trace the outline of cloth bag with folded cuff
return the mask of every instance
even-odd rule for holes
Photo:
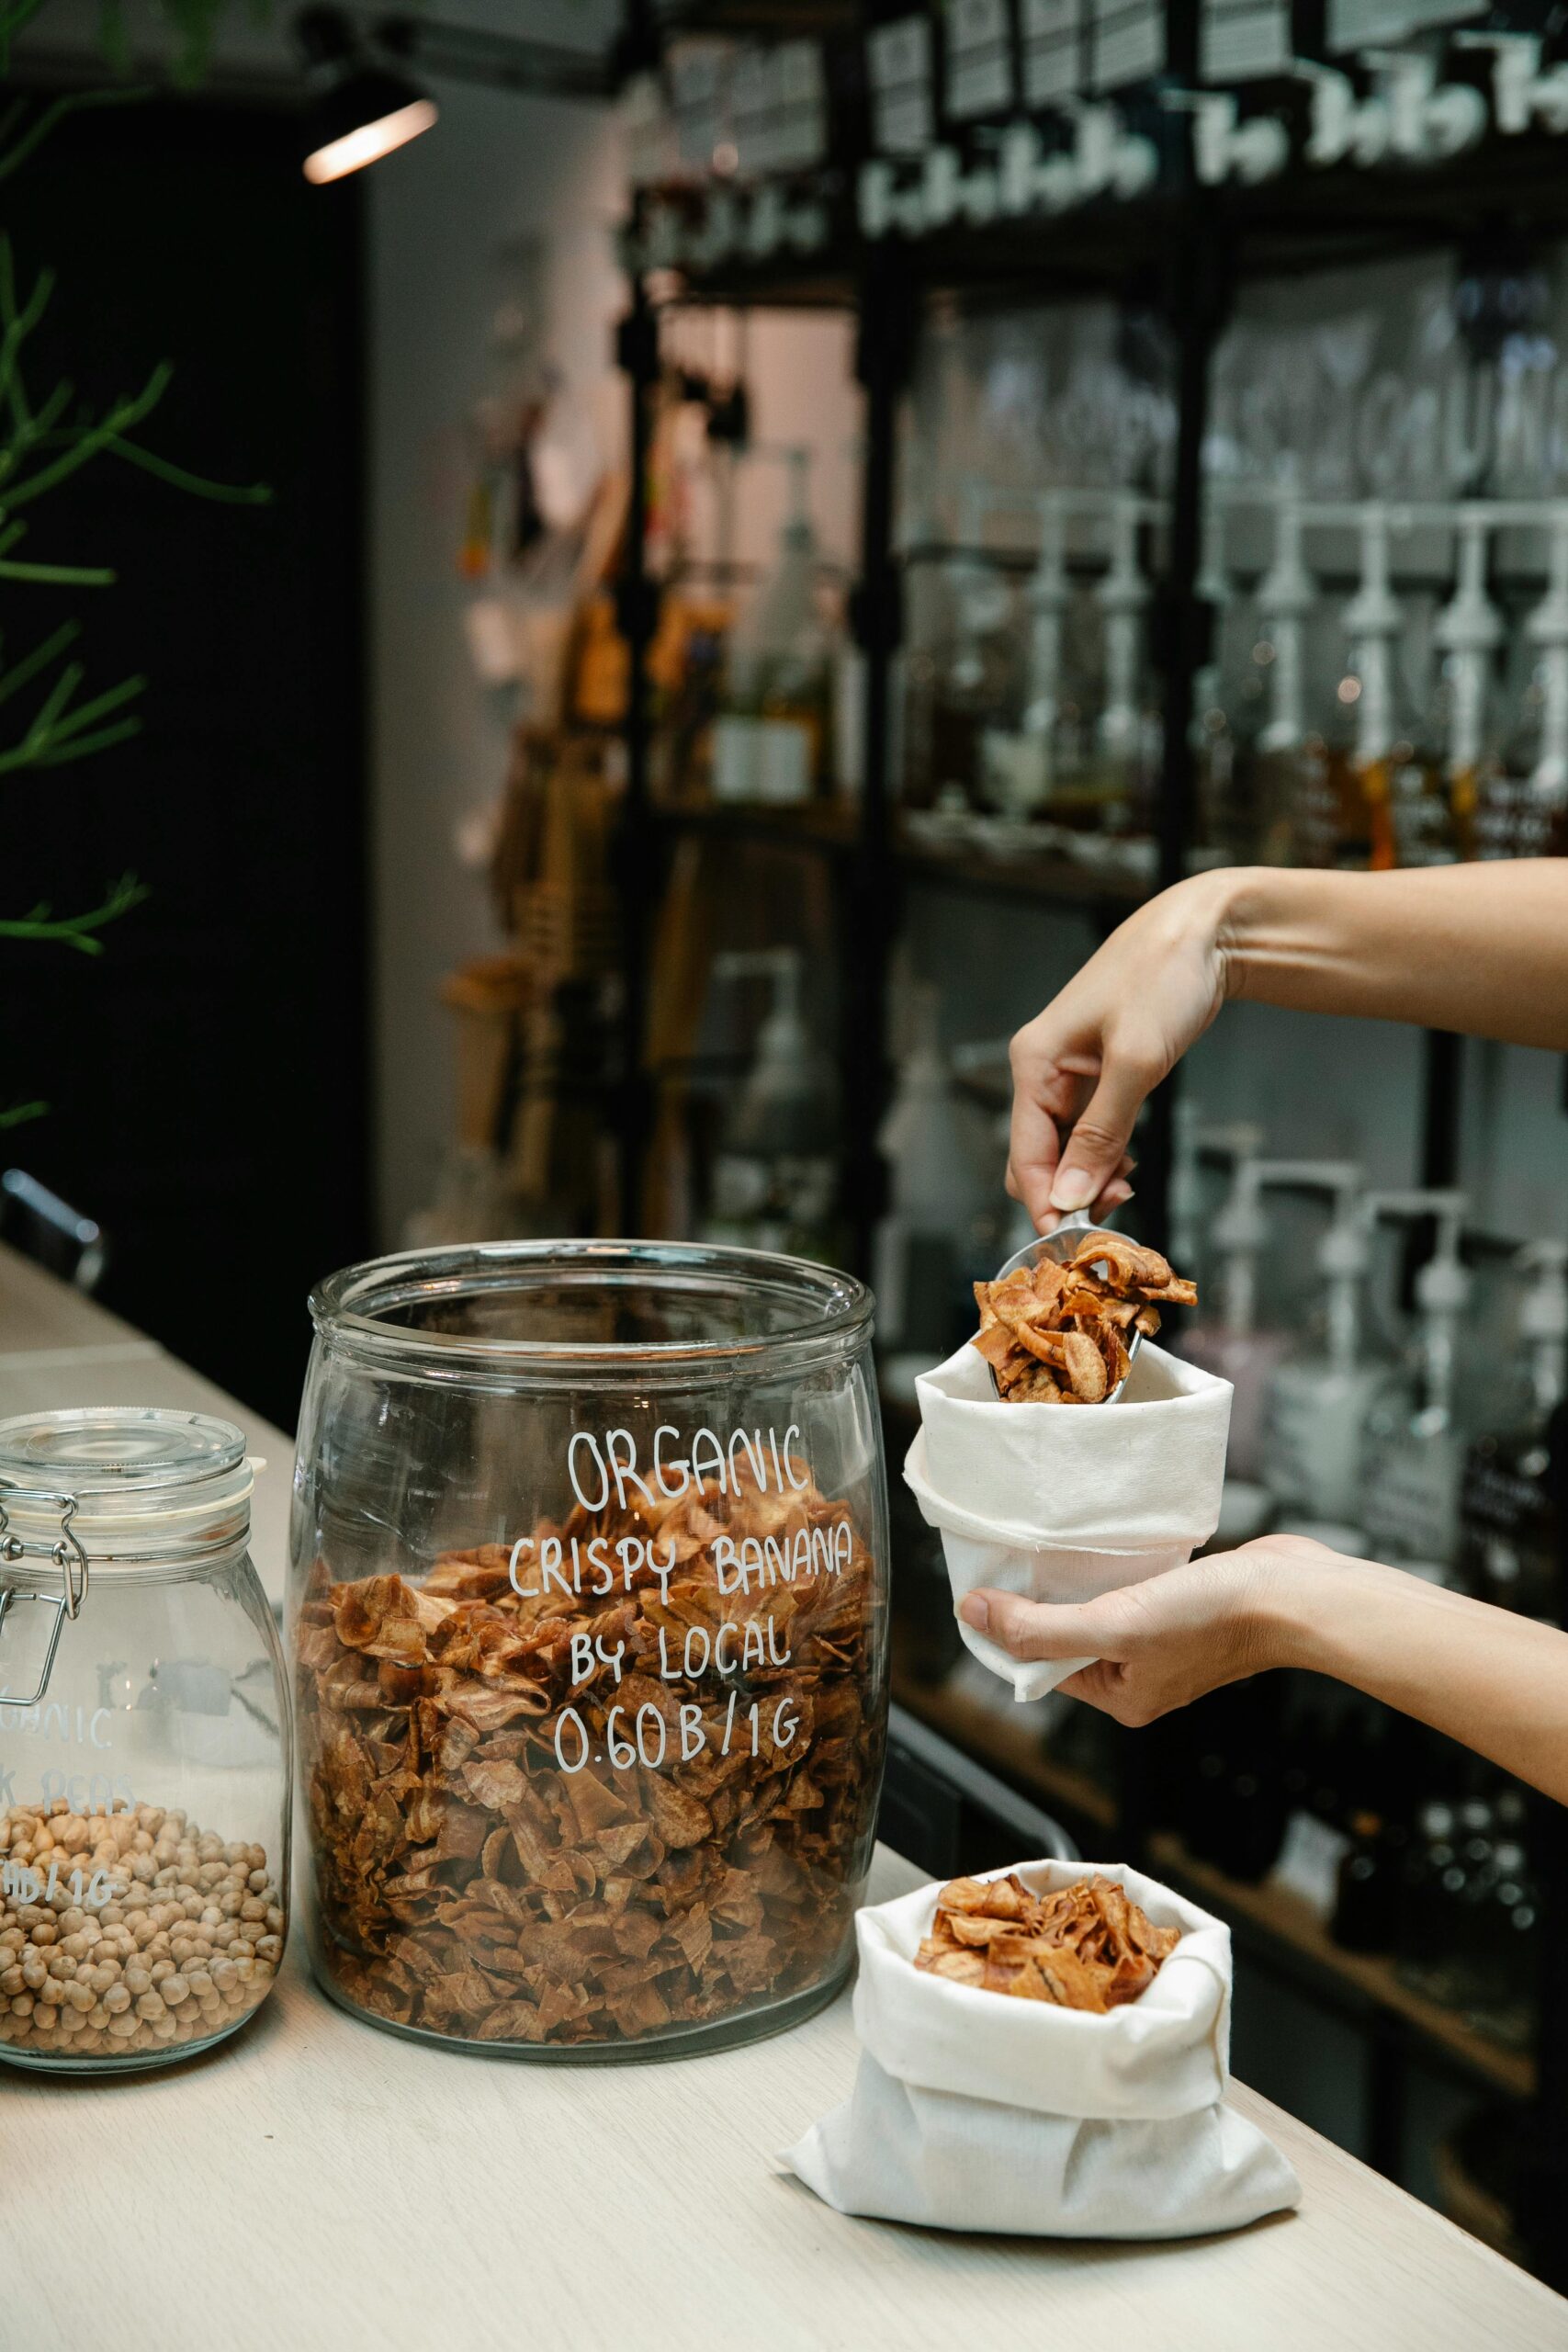
[[[941,1533],[955,1607],[969,1591],[987,1586],[1043,1601],[1078,1601],[1149,1577],[1185,1562],[1218,1523],[1232,1391],[1229,1384],[1145,1341],[1116,1403],[1097,1405],[998,1401],[985,1360],[969,1344],[916,1384],[922,1422],[905,1462],[904,1476],[927,1522]],[[1037,1698],[1089,1661],[1086,1658],[1022,1663],[960,1620],[962,1637],[976,1657],[1011,1684],[1019,1701]]]
[[[852,2098],[814,2127],[782,2161],[838,2211],[948,2229],[1051,2236],[1156,2239],[1227,2231],[1301,2202],[1301,2185],[1292,2166],[1256,2127],[1226,2107],[1231,1980],[1230,1932],[1221,1922],[1138,1873],[1117,1865],[1045,1862],[1019,1866],[1021,1881],[1038,1893],[1097,1873],[1120,1881],[1156,1925],[1180,1927],[1183,1937],[1141,1997],[1103,2016],[997,1994],[916,1970],[912,1962],[935,1915],[933,1885],[857,1915],[860,1967],[853,2008],[862,2053]]]

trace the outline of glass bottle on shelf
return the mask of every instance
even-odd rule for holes
[[[1467,2019],[1478,2030],[1512,2049],[1529,2048],[1535,2040],[1539,2015],[1540,1917],[1540,1894],[1525,1846],[1515,1838],[1498,1838],[1485,1901],[1478,1907],[1474,1952],[1467,1992]]]
[[[1455,1956],[1457,1905],[1466,1879],[1458,1853],[1459,1826],[1452,1804],[1433,1799],[1420,1807],[1404,1893],[1396,1972],[1403,1983],[1429,1998],[1450,2005],[1455,1989]]]
[[[947,560],[946,582],[950,603],[950,625],[937,654],[931,682],[928,745],[934,797],[940,804],[953,800],[960,790],[971,804],[977,797],[981,776],[981,741],[984,729],[1016,706],[1016,639],[1011,626],[1013,600],[1008,581],[986,552],[985,526],[991,497],[987,484],[973,479],[964,484],[960,503],[960,546]]]
[[[1201,560],[1195,592],[1212,612],[1212,658],[1195,675],[1192,728],[1200,842],[1213,859],[1245,862],[1253,855],[1255,825],[1247,786],[1252,771],[1262,700],[1254,654],[1256,626],[1234,575],[1226,569],[1224,539],[1225,508],[1218,486],[1211,486],[1204,510]]]
[[[1146,616],[1152,592],[1139,561],[1139,536],[1144,502],[1132,492],[1119,492],[1111,498],[1110,561],[1095,594],[1103,623],[1104,691],[1096,728],[1097,765],[1100,771],[1103,828],[1110,832],[1147,831],[1152,822],[1152,786],[1158,758],[1145,684]]]
[[[715,1161],[713,1209],[698,1238],[706,1243],[738,1243],[830,1262],[837,1244],[831,1215],[838,1167],[839,1110],[836,1077],[831,1061],[816,1046],[804,1018],[801,1001],[802,955],[795,947],[729,954],[715,958],[714,976],[718,982],[758,976],[771,983],[772,1005],[758,1032],[752,1066],[730,1102]]]
[[[1453,863],[1475,854],[1475,816],[1484,789],[1502,765],[1494,733],[1494,666],[1504,632],[1503,616],[1486,592],[1489,516],[1479,507],[1462,506],[1458,512],[1456,582],[1453,596],[1438,616],[1434,639],[1444,659],[1436,711],[1441,741],[1437,758],[1411,763],[1395,776],[1394,822],[1397,861],[1403,866]]]
[[[1559,1510],[1552,1462],[1568,1361],[1568,1242],[1541,1239],[1522,1250],[1518,1261],[1533,1278],[1520,1314],[1520,1335],[1529,1344],[1530,1394],[1525,1408],[1510,1426],[1486,1432],[1476,1440],[1466,1456],[1461,1503],[1461,1576],[1466,1589],[1480,1598],[1549,1623],[1560,1623],[1562,1615]]]
[[[1478,812],[1478,854],[1489,857],[1562,854],[1568,847],[1568,506],[1560,503],[1552,509],[1549,537],[1549,582],[1547,593],[1526,622],[1524,636],[1534,656],[1517,729],[1507,750],[1506,786],[1495,786]]]
[[[713,724],[713,796],[719,800],[789,804],[805,802],[826,786],[832,734],[833,665],[831,639],[818,601],[819,556],[809,513],[807,448],[787,447],[776,452],[787,467],[788,505],[773,565],[730,636],[724,708]]]
[[[1387,507],[1379,502],[1369,502],[1362,511],[1360,529],[1360,582],[1343,616],[1350,642],[1350,670],[1340,688],[1342,695],[1354,686],[1355,741],[1352,755],[1343,774],[1339,863],[1381,871],[1394,865],[1395,851],[1392,807],[1393,769],[1407,763],[1411,749],[1401,723],[1395,651],[1404,616],[1390,578],[1390,529]]]
[[[1072,763],[1065,758],[1064,695],[1065,628],[1072,595],[1066,565],[1065,518],[1060,494],[1049,492],[1041,499],[1039,557],[1022,595],[1028,619],[1021,719],[1017,729],[989,724],[983,731],[980,749],[987,802],[1015,818],[1025,819],[1043,809]]]
[[[1314,763],[1306,747],[1306,625],[1316,600],[1315,582],[1303,560],[1303,519],[1299,492],[1290,483],[1280,492],[1274,510],[1274,557],[1258,589],[1258,605],[1263,626],[1258,652],[1267,652],[1269,716],[1258,734],[1254,766],[1262,860],[1285,865],[1294,862],[1303,797],[1314,785]]]
[[[1393,1950],[1398,1932],[1403,1893],[1397,1863],[1397,1848],[1391,1844],[1383,1820],[1377,1812],[1364,1809],[1352,1814],[1348,1828],[1352,1843],[1339,1864],[1336,1905],[1330,1923],[1330,1937],[1344,1951],[1379,1954]]]

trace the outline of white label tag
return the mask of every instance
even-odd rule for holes
[[[934,141],[931,83],[931,28],[925,17],[911,17],[877,28],[867,36],[867,57],[873,93],[874,141],[880,153],[890,154],[920,153]]]
[[[1413,26],[1412,0],[1327,0],[1325,25],[1325,45],[1330,53],[1337,54],[1357,49],[1402,40]]]
[[[1272,1882],[1298,1894],[1326,1923],[1337,1905],[1339,1866],[1350,1850],[1352,1840],[1315,1815],[1299,1810],[1291,1815],[1278,1862],[1270,1875]]]
[[[950,0],[947,17],[946,107],[950,117],[966,120],[987,113],[1005,112],[1012,105],[1013,83],[1008,0]]]
[[[1200,29],[1199,78],[1222,85],[1288,72],[1292,64],[1290,0],[1204,0]]]
[[[1146,0],[1095,0],[1092,85],[1096,91],[1109,91],[1156,76],[1164,70],[1166,57],[1164,10]]]
[[[1024,0],[1021,22],[1024,101],[1032,107],[1045,105],[1080,94],[1084,80],[1082,0]]]

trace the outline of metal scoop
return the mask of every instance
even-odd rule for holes
[[[1000,1282],[1020,1267],[1032,1269],[1045,1260],[1065,1264],[1076,1254],[1086,1235],[1102,1234],[1112,1238],[1110,1229],[1092,1225],[1086,1213],[1078,1212],[1065,1217],[1053,1233],[1035,1238],[1010,1255],[992,1279]],[[1127,1327],[1122,1335],[1128,1356],[1128,1373],[1108,1391],[1103,1402],[1111,1405],[1122,1396],[1141,1347],[1144,1334],[1134,1326]],[[1002,1395],[994,1367],[988,1367],[993,1392],[999,1400]]]

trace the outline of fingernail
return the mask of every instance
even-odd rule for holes
[[[962,1601],[959,1612],[964,1622],[976,1630],[984,1632],[987,1629],[989,1619],[988,1606],[985,1600],[977,1595],[969,1595]]]
[[[1054,1183],[1051,1196],[1052,1205],[1059,1211],[1066,1212],[1075,1211],[1088,1206],[1095,1193],[1095,1182],[1089,1172],[1079,1167],[1064,1165],[1059,1170]]]

